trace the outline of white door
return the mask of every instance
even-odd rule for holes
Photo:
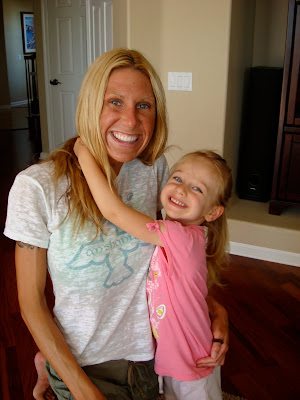
[[[88,39],[87,54],[88,66],[101,54],[113,48],[112,36],[113,24],[113,13],[112,0],[87,0],[87,35]]]
[[[45,76],[49,145],[50,151],[60,146],[68,139],[76,134],[75,121],[75,113],[77,105],[77,99],[82,80],[88,65],[87,60],[87,48],[93,49],[94,58],[112,47],[112,1],[100,0],[43,0],[44,4],[43,10],[44,36],[44,42],[46,59],[45,66]],[[100,40],[99,35],[105,36],[107,45],[101,48],[94,45]],[[103,19],[96,19],[97,13],[108,17],[111,22],[105,23]],[[111,12],[102,13],[106,9]],[[92,24],[90,22],[91,15],[93,19]],[[105,34],[102,32],[105,25]],[[89,28],[89,32],[87,36],[87,28]],[[110,3],[110,7],[105,3]]]

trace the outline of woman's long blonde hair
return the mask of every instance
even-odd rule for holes
[[[218,172],[219,182],[216,203],[215,205],[224,207],[223,213],[215,221],[209,222],[205,221],[202,225],[206,227],[206,256],[208,272],[207,281],[208,288],[214,284],[218,284],[220,283],[219,279],[220,273],[224,266],[226,260],[229,242],[228,228],[227,224],[226,209],[231,196],[233,183],[232,178],[232,173],[225,159],[224,159],[218,154],[209,150],[200,150],[195,152],[189,153],[182,157],[176,165],[172,169],[182,161],[188,158],[199,157],[204,158],[212,163]]]
[[[116,175],[109,162],[107,151],[101,135],[100,117],[108,81],[112,71],[122,68],[131,68],[140,71],[148,77],[151,83],[156,103],[156,116],[154,132],[147,147],[138,157],[145,165],[153,165],[156,159],[160,157],[165,150],[168,134],[166,104],[164,90],[160,80],[153,67],[143,55],[138,51],[126,49],[116,49],[107,52],[98,57],[91,65],[87,71],[83,80],[79,94],[76,115],[76,126],[77,132],[94,157],[107,178],[112,190],[115,190],[114,182]],[[77,136],[66,141],[62,149],[57,149],[51,153],[50,158],[54,163],[56,185],[61,177],[68,178],[68,189],[66,193],[66,199],[68,207],[67,217],[74,217],[74,234],[81,230],[87,220],[92,221],[96,227],[96,235],[102,228],[102,216],[91,194],[88,186],[84,178],[73,149]]]

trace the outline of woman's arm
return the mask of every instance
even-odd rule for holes
[[[44,292],[45,290],[47,271],[47,250],[20,242],[16,243],[15,257],[17,280],[18,294],[21,313],[24,320],[37,345],[46,358],[62,379],[77,400],[84,400],[88,399],[99,400],[104,400],[106,399],[93,384],[76,361],[60,331],[55,323],[48,307]]]
[[[229,343],[229,331],[228,316],[226,311],[224,307],[217,302],[213,297],[209,295],[206,299],[208,306],[211,319],[211,326],[214,339],[222,339],[223,343],[218,342],[214,342],[211,351],[211,356],[200,359],[196,362],[198,367],[215,367],[220,365],[224,365],[226,352],[228,351]]]
[[[150,232],[145,224],[155,222],[152,218],[131,208],[121,201],[118,195],[113,193],[109,186],[108,181],[98,166],[94,158],[80,139],[77,139],[74,148],[75,153],[77,157],[96,204],[104,217],[111,222],[123,230],[143,241],[157,245],[163,246],[160,238],[157,232]],[[163,233],[165,229],[164,224],[160,222],[160,229]]]

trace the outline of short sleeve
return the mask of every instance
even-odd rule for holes
[[[156,222],[151,223],[147,223],[146,225],[150,232],[156,232],[160,231],[159,223],[155,221]]]
[[[4,235],[11,239],[44,248],[48,248],[50,234],[48,227],[49,213],[50,215],[49,205],[46,201],[42,187],[37,181],[30,177],[25,175],[18,175],[15,180],[9,194],[8,200],[7,215],[4,233]]]
[[[193,265],[195,264],[194,260],[197,260],[196,265],[204,266],[206,272],[205,233],[203,227],[194,225],[188,226],[184,226],[179,223],[180,222],[164,220],[163,222],[166,228],[164,234],[158,229],[158,233],[161,239],[169,261],[169,274],[171,274],[175,267],[179,271],[186,265]]]
[[[158,189],[157,204],[157,211],[159,211],[163,208],[160,199],[160,195],[163,188],[166,184],[169,178],[169,169],[167,161],[164,155],[162,155],[155,163],[155,170],[157,178]]]

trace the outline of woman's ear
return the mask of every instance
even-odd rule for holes
[[[215,207],[206,215],[204,217],[207,222],[211,222],[214,221],[222,215],[224,211],[224,207],[220,205]]]

